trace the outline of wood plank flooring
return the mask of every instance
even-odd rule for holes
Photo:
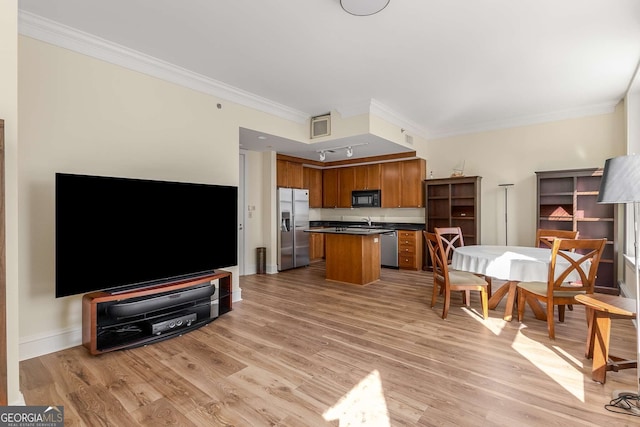
[[[28,405],[64,405],[66,426],[346,426],[640,426],[640,418],[608,412],[603,406],[610,401],[613,390],[636,390],[636,369],[608,373],[605,386],[591,381],[591,361],[584,358],[586,327],[583,306],[567,312],[565,323],[557,325],[555,342],[548,339],[546,325],[527,310],[524,323],[502,321],[504,302],[483,322],[477,294],[472,297],[472,311],[461,307],[461,297],[454,295],[448,319],[441,319],[442,301],[430,309],[431,273],[383,269],[381,280],[368,286],[347,285],[324,280],[324,263],[273,275],[254,275],[239,278],[244,301],[234,304],[234,310],[199,330],[149,346],[91,357],[81,346],[24,361],[20,365],[21,389]],[[631,321],[614,321],[611,348],[617,356],[635,358],[635,329]]]

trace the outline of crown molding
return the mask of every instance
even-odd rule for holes
[[[438,131],[434,131],[430,133],[430,140],[444,138],[466,134],[484,132],[525,126],[564,120],[613,113],[619,101],[614,101],[606,103],[581,107],[542,114],[517,117],[508,120],[490,121],[457,128],[445,129]]]
[[[413,122],[403,117],[384,104],[374,99],[370,99],[365,101],[344,105],[336,109],[343,119],[363,114],[367,114],[374,115],[396,126],[405,130],[414,135],[422,137],[426,139],[428,132],[424,128]]]
[[[18,18],[18,33],[41,41],[139,72],[204,93],[289,120],[299,123],[305,123],[309,118],[309,114],[283,105],[243,90],[212,79],[142,53],[111,42],[93,35],[25,11],[19,11]]]
[[[93,35],[25,11],[18,11],[18,30],[19,34],[139,72],[185,87],[285,119],[298,123],[306,123],[311,115],[193,72],[156,58],[111,42]],[[523,116],[507,120],[491,121],[446,129],[435,129],[429,130],[404,118],[387,106],[374,99],[364,101],[335,109],[344,118],[365,114],[372,114],[407,131],[409,134],[419,136],[425,139],[438,139],[465,134],[489,131],[608,113],[613,112],[618,102],[613,102],[538,115]],[[627,91],[637,90],[637,84]]]

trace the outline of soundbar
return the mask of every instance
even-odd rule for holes
[[[158,295],[150,297],[141,297],[128,299],[124,301],[117,302],[107,307],[107,312],[110,316],[118,318],[125,318],[151,312],[158,310],[177,306],[190,303],[205,298],[209,298],[216,293],[216,286],[207,282],[206,285]]]

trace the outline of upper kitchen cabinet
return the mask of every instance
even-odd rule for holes
[[[426,230],[432,232],[435,227],[460,227],[462,231],[465,245],[481,244],[480,237],[480,189],[481,177],[477,176],[471,177],[462,177],[438,179],[431,179],[424,181]]]
[[[400,191],[401,179],[401,169],[400,162],[390,162],[381,164],[381,208],[396,208],[401,207],[401,195]]]
[[[381,163],[365,165],[354,167],[355,173],[355,190],[377,190],[381,188]]]
[[[343,167],[338,169],[338,207],[343,208],[351,208],[352,204],[352,192],[355,188],[355,167]]]
[[[277,187],[294,188],[303,188],[303,164],[280,159],[277,159]]]
[[[339,198],[338,185],[339,180],[338,177],[338,169],[326,169],[322,171],[322,185],[323,189],[322,202],[322,208],[334,208],[338,207]]]
[[[401,203],[402,207],[424,207],[424,202],[422,184],[426,177],[426,161],[423,159],[417,159],[401,162]]]
[[[323,204],[323,185],[322,170],[308,167],[303,167],[303,188],[307,188],[309,191],[309,208],[322,208]]]
[[[616,262],[617,258],[616,235],[617,210],[615,204],[599,204],[597,201],[603,170],[596,168],[581,169],[537,172],[537,227],[547,229],[570,230],[579,232],[579,238],[606,238],[607,242],[599,264],[595,286],[597,292],[606,293],[618,293],[616,274]]]
[[[422,183],[426,176],[426,162],[423,158],[404,161],[381,163],[381,174],[382,208],[423,207]]]

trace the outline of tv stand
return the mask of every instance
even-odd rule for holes
[[[83,344],[93,356],[106,352],[145,345],[178,336],[204,326],[232,309],[231,293],[232,277],[230,272],[219,271],[209,275],[187,280],[162,284],[153,287],[117,293],[103,292],[94,292],[84,295],[82,304],[83,318]]]

